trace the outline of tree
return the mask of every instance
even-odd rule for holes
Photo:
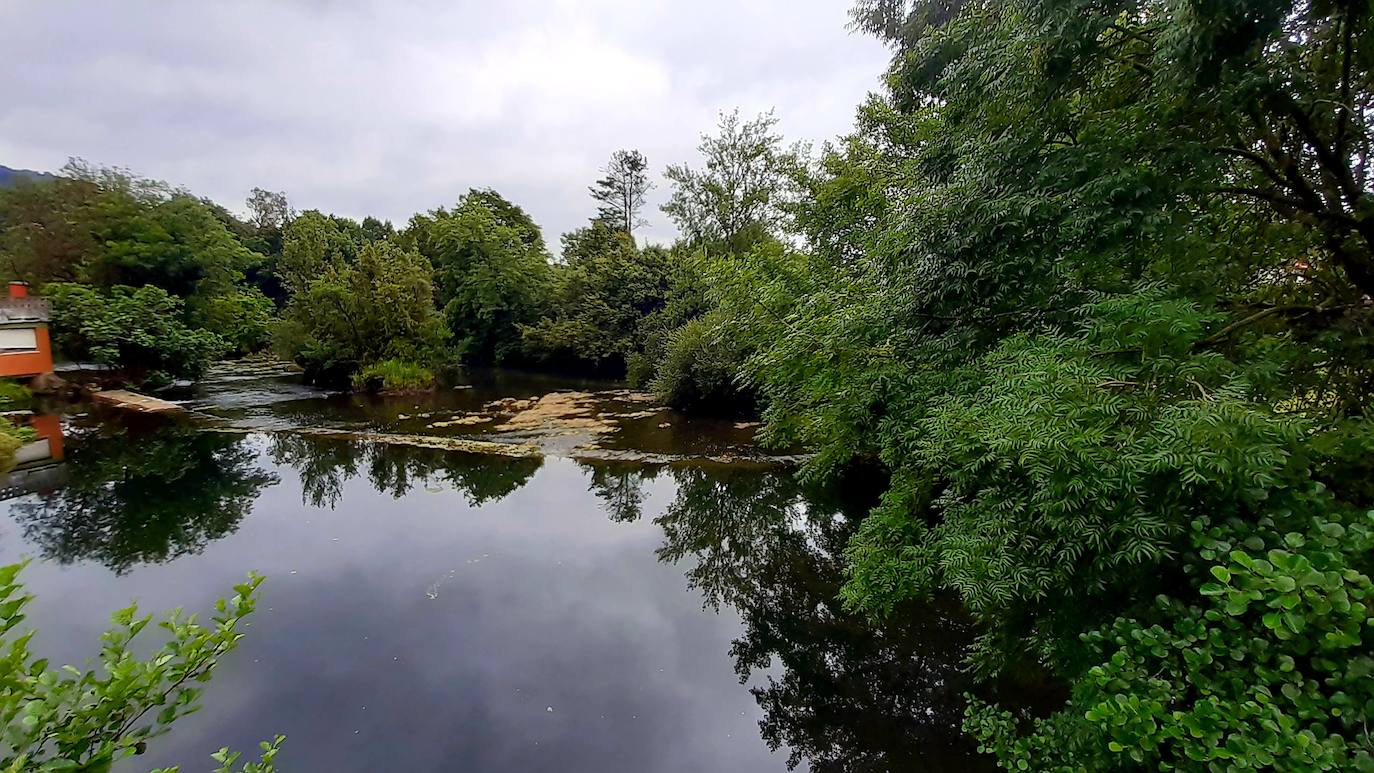
[[[597,219],[633,237],[634,228],[645,223],[638,213],[644,206],[646,193],[653,187],[646,174],[648,163],[643,154],[636,150],[619,150],[612,154],[611,160],[602,171],[604,176],[589,189],[593,198],[600,203]]]
[[[551,289],[552,269],[539,229],[522,209],[491,190],[472,190],[450,211],[441,208],[412,218],[405,232],[398,236],[398,243],[414,246],[433,265],[437,291],[436,296],[460,351],[466,359],[479,363],[516,362],[522,355],[520,326],[537,321]]]
[[[881,462],[892,475],[882,500],[849,543],[846,608],[879,618],[900,615],[904,604],[953,592],[976,617],[981,634],[969,652],[970,670],[989,681],[1030,660],[1072,684],[1073,700],[1040,722],[995,703],[978,704],[967,725],[1006,767],[1021,769],[1223,768],[1360,769],[1374,753],[1362,726],[1374,705],[1347,706],[1347,696],[1370,692],[1365,670],[1342,667],[1374,657],[1364,630],[1371,567],[1367,553],[1374,325],[1364,264],[1371,68],[1364,4],[1272,2],[878,2],[860,4],[860,24],[887,37],[897,50],[884,91],[862,105],[855,133],[798,174],[807,196],[789,213],[808,253],[755,249],[712,263],[707,276],[725,335],[747,353],[744,376],[765,394],[768,437],[817,448],[809,474],[830,475],[856,460]]]
[[[655,248],[637,249],[629,233],[597,220],[591,226],[563,235],[562,262],[554,268],[555,287],[545,316],[534,324],[521,327],[524,343],[530,354],[544,362],[584,368],[617,376],[624,375],[627,358],[640,346],[638,331],[640,320],[664,307],[671,277],[670,255]]]
[[[140,178],[123,169],[94,167],[73,159],[64,169],[64,174],[97,190],[89,204],[76,212],[95,249],[81,258],[79,280],[104,287],[153,285],[181,298],[210,297],[243,280],[244,272],[258,260],[226,226],[213,209],[184,190],[156,181]]]
[[[326,215],[316,210],[308,210],[291,220],[284,233],[282,254],[278,262],[278,270],[288,291],[292,293],[301,292],[309,283],[327,272],[353,260],[362,244],[360,227],[342,218]]]
[[[695,243],[721,243],[739,248],[736,241],[756,230],[760,235],[776,233],[784,224],[783,205],[790,195],[789,169],[800,149],[784,150],[781,135],[773,133],[778,120],[769,112],[742,123],[737,110],[720,116],[717,136],[703,135],[698,150],[704,158],[705,168],[694,169],[686,165],[670,165],[664,175],[675,185],[669,200],[662,208],[688,240]]]
[[[371,216],[367,216],[362,221],[360,225],[364,238],[368,242],[386,241],[395,236],[396,230],[390,221],[383,221]]]
[[[363,246],[352,263],[331,259],[317,277],[306,282],[291,298],[276,336],[278,349],[306,367],[310,374],[331,377],[348,376],[362,367],[391,357],[421,364],[434,361],[447,337],[441,318],[434,308],[431,266],[415,252],[404,250],[388,242],[373,242]]]
[[[290,222],[294,214],[284,192],[274,192],[255,187],[251,191],[246,203],[249,211],[249,222],[258,232],[281,231]]]
[[[136,288],[120,286],[102,290],[79,284],[54,283],[47,286],[46,292],[52,304],[51,330],[56,349],[72,359],[95,362],[120,369],[133,381],[158,383],[177,378],[199,378],[211,362],[225,351],[225,342],[216,333],[188,327],[183,320],[183,301],[152,285]]]
[[[78,280],[83,263],[97,250],[86,212],[99,191],[93,184],[59,177],[50,180],[36,181],[21,179],[13,187],[0,188],[0,259],[5,276],[40,286],[48,282]]]

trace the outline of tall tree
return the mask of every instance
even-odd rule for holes
[[[589,188],[592,196],[600,203],[597,219],[632,236],[634,228],[645,223],[638,213],[644,206],[646,193],[654,187],[646,173],[648,161],[638,150],[618,150],[612,156],[610,161],[602,171],[604,176]]]
[[[782,205],[790,193],[788,169],[801,148],[784,149],[782,137],[774,132],[777,121],[771,111],[748,121],[742,121],[737,110],[720,116],[717,136],[703,135],[698,149],[705,161],[704,169],[695,169],[686,165],[670,165],[664,175],[675,185],[670,199],[662,208],[689,241],[700,243],[734,243],[749,232],[776,233],[784,223]]]
[[[523,209],[490,189],[469,191],[451,211],[442,208],[412,218],[407,228],[397,236],[397,243],[416,250],[433,264],[436,296],[463,356],[472,362],[491,363],[518,359],[522,348],[520,326],[536,322],[551,290],[552,272],[540,229]]]
[[[251,191],[246,203],[249,210],[249,222],[260,231],[280,231],[292,218],[294,214],[284,192],[274,192],[255,187]]]

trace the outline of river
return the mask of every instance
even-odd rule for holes
[[[251,752],[262,738],[288,735],[278,762],[282,771],[781,771],[978,770],[989,766],[958,733],[965,685],[957,665],[971,630],[957,609],[912,609],[881,629],[852,618],[834,600],[842,578],[841,550],[866,510],[869,486],[828,492],[799,486],[793,475],[796,458],[761,451],[748,423],[694,420],[658,409],[618,386],[489,371],[434,394],[383,398],[322,393],[299,384],[285,368],[221,368],[186,404],[185,418],[127,417],[67,408],[48,447],[55,458],[29,460],[11,477],[0,511],[0,563],[33,557],[22,578],[36,599],[27,622],[39,630],[34,648],[58,664],[92,657],[110,611],[135,599],[146,612],[180,606],[203,614],[252,568],[268,576],[246,638],[206,688],[203,711],[181,720],[122,771],[178,764],[187,772],[212,769],[208,754],[223,745]]]

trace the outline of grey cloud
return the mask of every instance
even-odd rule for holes
[[[0,41],[9,64],[0,75],[0,164],[37,169],[56,169],[69,155],[132,168],[237,208],[253,185],[287,191],[296,207],[404,221],[410,214],[450,203],[469,187],[495,187],[526,207],[555,242],[558,234],[582,224],[594,208],[584,191],[612,150],[639,147],[659,173],[667,164],[693,161],[699,134],[712,128],[717,112],[738,107],[747,114],[775,107],[788,138],[821,142],[849,130],[855,106],[877,83],[888,56],[881,43],[846,31],[845,2],[689,0],[535,0],[497,4],[465,2],[248,2],[227,4],[106,3],[24,0],[6,3]],[[656,209],[644,234],[652,240],[672,239],[672,227]],[[667,194],[661,180],[653,204]]]

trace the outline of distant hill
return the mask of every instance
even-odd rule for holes
[[[54,174],[23,169],[15,169],[0,165],[0,188],[11,187],[15,185],[18,180],[24,179],[35,180],[52,179],[56,177]]]

